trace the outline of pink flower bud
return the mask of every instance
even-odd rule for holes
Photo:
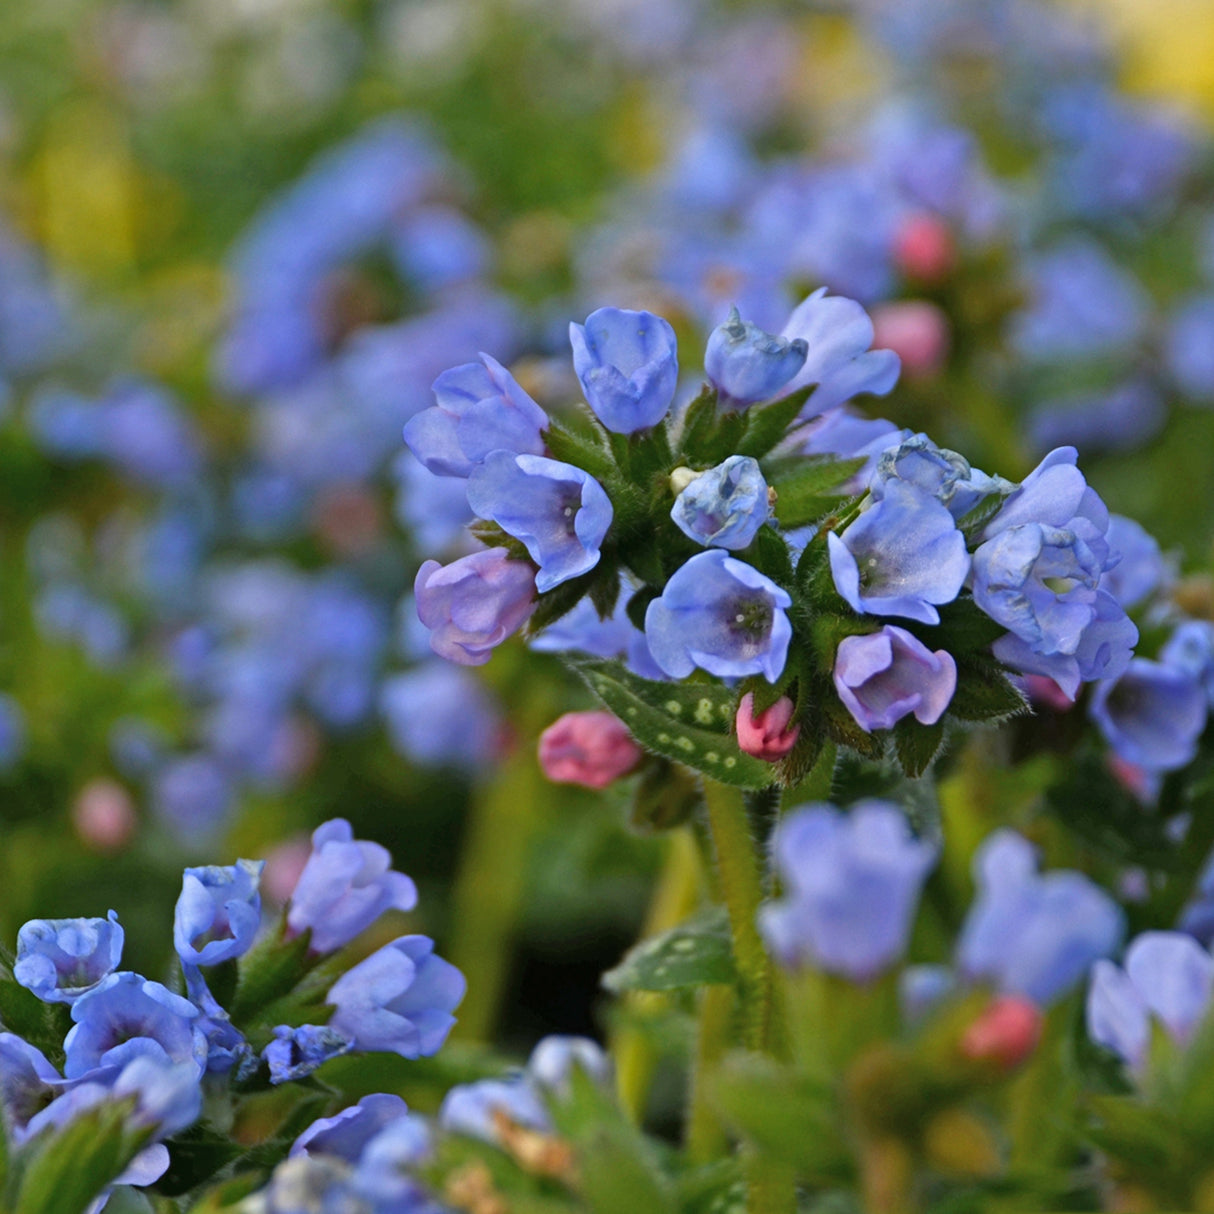
[[[1020,996],[1007,995],[996,998],[977,1019],[970,1024],[961,1039],[961,1053],[972,1061],[990,1061],[1009,1071],[1021,1065],[1034,1051],[1040,1039],[1043,1020],[1042,1013],[1034,1003]]]
[[[953,236],[947,225],[938,218],[927,214],[918,214],[905,219],[895,237],[893,252],[895,263],[906,276],[919,282],[932,284],[940,282],[950,274],[955,264],[956,254]]]
[[[93,850],[104,853],[113,853],[121,850],[131,838],[137,825],[137,818],[129,794],[120,784],[108,779],[97,779],[86,784],[79,794],[73,806],[71,815],[73,825],[82,842]]]
[[[1040,705],[1058,713],[1067,712],[1074,708],[1074,701],[1053,679],[1043,675],[1029,674],[1024,677],[1024,687],[1034,705]]]
[[[781,760],[791,751],[799,736],[800,726],[788,727],[794,710],[793,700],[785,696],[759,714],[755,715],[753,693],[747,693],[740,701],[736,717],[736,729],[739,748],[749,755],[770,762]]]
[[[607,710],[566,713],[546,729],[540,737],[538,751],[540,765],[548,779],[561,783],[573,783],[596,789],[604,788],[636,767],[644,754],[622,723]]]
[[[260,887],[267,900],[280,905],[286,903],[291,897],[312,853],[311,839],[307,834],[296,834],[281,842],[269,853],[262,873]]]
[[[880,305],[872,310],[875,347],[894,350],[899,356],[904,369],[911,378],[924,378],[936,375],[944,365],[951,344],[948,320],[940,308],[931,302],[920,300],[907,300]]]

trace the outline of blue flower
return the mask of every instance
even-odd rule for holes
[[[446,1131],[491,1142],[499,1141],[498,1123],[503,1118],[518,1126],[542,1132],[551,1130],[551,1121],[543,1102],[529,1077],[524,1074],[516,1074],[503,1079],[488,1079],[452,1087],[444,1098],[438,1114],[439,1125]]]
[[[697,666],[721,677],[739,677],[760,673],[774,683],[784,666],[792,631],[785,609],[792,605],[790,596],[776,584],[749,565],[715,549],[692,556],[669,580],[660,597],[649,604],[645,620],[645,634],[654,660],[671,677],[684,678]]]
[[[922,884],[936,860],[937,847],[912,835],[902,812],[891,803],[875,800],[858,802],[847,815],[825,803],[798,808],[782,819],[772,840],[773,862],[787,895],[759,909],[759,927],[769,948],[783,966],[796,967],[808,964],[857,981],[868,981],[899,960],[905,952]]]
[[[27,732],[24,713],[15,699],[5,693],[0,693],[0,772],[6,772],[15,766],[23,756],[26,748],[26,738]]]
[[[770,515],[771,510],[767,485],[757,462],[752,458],[736,455],[697,476],[678,494],[670,516],[683,533],[701,545],[736,550],[747,548]]]
[[[1001,478],[989,476],[974,468],[957,452],[940,448],[923,434],[915,434],[888,448],[878,457],[868,488],[875,501],[885,497],[885,485],[892,480],[902,481],[935,498],[948,508],[954,518],[959,519],[990,494],[1010,492],[1015,486]]]
[[[115,970],[121,961],[125,933],[112,909],[106,919],[90,918],[55,920],[32,920],[23,925],[18,934],[17,957],[13,967],[13,977],[44,1001],[72,1003]]]
[[[577,1068],[599,1083],[606,1084],[610,1079],[612,1072],[611,1060],[598,1043],[589,1038],[578,1036],[554,1034],[545,1037],[536,1044],[528,1060],[527,1073],[532,1082],[539,1088],[565,1096],[569,1095],[572,1072]]]
[[[329,1026],[305,1025],[294,1028],[285,1024],[274,1028],[274,1038],[261,1052],[270,1072],[270,1083],[278,1084],[303,1078],[331,1059],[349,1052],[353,1047],[352,1040]]]
[[[442,373],[432,386],[438,404],[415,415],[405,426],[404,435],[408,447],[427,469],[439,476],[467,477],[491,451],[503,450],[515,453],[543,454],[544,446],[541,435],[549,420],[538,404],[520,387],[508,370],[483,352],[480,363],[465,364]]]
[[[1094,964],[1086,1007],[1088,1033],[1094,1041],[1118,1054],[1133,1070],[1141,1070],[1147,1062],[1153,1020],[1158,1021],[1172,1041],[1183,1048],[1208,1014],[1214,985],[1214,959],[1190,936],[1178,932],[1148,931],[1133,939],[1126,952],[1123,969],[1104,959]]]
[[[727,407],[742,407],[772,397],[800,371],[805,362],[808,349],[806,341],[800,338],[788,339],[769,334],[750,322],[743,322],[735,306],[727,321],[714,329],[709,337],[704,364],[709,380],[718,391],[721,404]]]
[[[347,1107],[333,1116],[319,1119],[302,1132],[292,1145],[290,1152],[292,1156],[303,1154],[333,1156],[352,1163],[357,1161],[366,1145],[385,1127],[408,1113],[408,1107],[402,1098],[394,1094],[376,1093],[364,1097],[354,1106]]]
[[[1150,772],[1172,771],[1189,763],[1197,753],[1199,738],[1206,724],[1208,708],[1205,693],[1200,683],[1189,673],[1161,663],[1135,657],[1119,677],[1097,683],[1089,708],[1102,733],[1119,757]]]
[[[1170,570],[1157,541],[1137,522],[1124,516],[1110,515],[1106,538],[1112,552],[1120,554],[1117,563],[1103,574],[1099,587],[1110,594],[1127,611],[1139,606],[1168,581]]]
[[[331,988],[326,1000],[336,1008],[329,1026],[352,1039],[356,1050],[395,1052],[408,1059],[432,1055],[440,1048],[456,1021],[452,1013],[465,994],[466,981],[458,969],[433,953],[433,941],[423,935],[399,937],[347,971]]]
[[[0,1032],[0,1106],[9,1126],[15,1129],[22,1129],[33,1116],[47,1105],[62,1088],[63,1080],[59,1073],[38,1049],[11,1032]]]
[[[1166,338],[1165,357],[1168,370],[1182,392],[1191,399],[1206,405],[1214,404],[1214,295],[1205,295],[1188,300],[1170,321]]]
[[[877,633],[845,637],[838,646],[832,678],[840,698],[860,727],[866,731],[892,728],[897,721],[912,713],[922,725],[935,724],[946,710],[956,688],[957,676],[955,660],[944,650],[931,651],[908,631],[887,624]]]
[[[322,824],[312,835],[313,849],[294,890],[287,915],[287,926],[294,935],[311,928],[311,948],[318,953],[331,952],[349,942],[388,909],[411,910],[416,904],[418,891],[410,878],[390,869],[391,857],[385,848],[375,843],[354,839],[350,822],[339,818]]]
[[[1206,620],[1186,620],[1178,624],[1158,655],[1160,662],[1172,669],[1185,673],[1198,681],[1204,689],[1209,705],[1214,708],[1214,622]]]
[[[584,325],[571,324],[569,332],[575,370],[592,411],[609,431],[626,434],[651,427],[663,419],[671,406],[678,379],[676,339],[669,322],[651,313],[604,307],[591,314]]]
[[[593,568],[599,562],[601,545],[613,518],[613,509],[607,494],[593,477],[575,466],[540,456],[492,451],[472,473],[468,482],[468,502],[479,517],[497,522],[510,535],[522,541],[538,568],[536,588],[542,593]]]
[[[207,1041],[196,1023],[200,1012],[193,1004],[160,985],[128,971],[109,975],[72,1005],[72,1018],[75,1023],[65,1039],[65,1076],[77,1080],[101,1068],[123,1066],[134,1058],[146,1055],[158,1060],[193,1064],[200,1075],[207,1055]]]
[[[261,922],[259,883],[264,863],[240,860],[233,866],[209,866],[184,869],[182,890],[175,908],[174,931],[175,948],[183,964],[193,966],[216,965],[243,955],[251,945]]]
[[[1002,993],[1022,995],[1045,1007],[1052,1003],[1080,981],[1095,960],[1112,952],[1120,941],[1124,927],[1122,912],[1113,899],[1084,875],[1067,869],[1038,876],[1035,850],[1025,839],[1009,830],[998,830],[984,842],[974,858],[974,874],[979,893],[966,919],[957,948],[957,965],[968,979],[989,981]]]
[[[897,479],[887,482],[881,499],[862,513],[841,535],[827,533],[831,572],[837,591],[855,610],[863,614],[894,615],[933,624],[940,622],[936,606],[955,600],[971,566],[964,539],[947,507],[908,483]]]

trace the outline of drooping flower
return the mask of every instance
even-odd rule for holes
[[[514,455],[507,451],[491,451],[469,477],[468,502],[479,517],[497,522],[509,535],[521,540],[539,569],[534,582],[541,593],[593,568],[600,559],[600,547],[614,516],[611,502],[601,485],[581,468],[542,456]]]
[[[669,322],[648,312],[603,307],[590,315],[584,326],[571,323],[569,332],[575,370],[591,409],[609,431],[627,434],[656,425],[668,413],[678,381],[676,338]]]
[[[209,966],[237,958],[248,950],[260,925],[261,913],[259,882],[264,863],[239,860],[232,866],[210,866],[184,869],[183,887],[176,906],[174,924],[174,946],[183,963],[194,966]]]
[[[1146,931],[1133,940],[1126,951],[1124,969],[1105,959],[1095,962],[1086,1007],[1088,1031],[1093,1040],[1118,1054],[1134,1070],[1142,1069],[1147,1060],[1153,1020],[1158,1022],[1175,1043],[1183,1048],[1208,1013],[1214,988],[1214,959],[1191,937],[1180,932]]]
[[[790,725],[795,706],[789,697],[783,696],[759,714],[754,711],[754,695],[748,691],[740,700],[735,720],[735,728],[739,748],[745,753],[768,762],[776,762],[791,752],[800,734],[800,724]]]
[[[545,447],[541,435],[549,420],[538,404],[521,387],[506,368],[483,352],[480,363],[464,364],[442,373],[432,386],[438,404],[414,415],[405,425],[404,438],[411,451],[429,471],[441,476],[467,477],[494,450],[541,455]]]
[[[1035,850],[1025,839],[1009,830],[997,831],[985,841],[974,858],[974,873],[979,892],[966,919],[957,948],[957,964],[968,979],[990,981],[1001,993],[1023,995],[1044,1008],[1062,996],[1082,978],[1094,960],[1112,952],[1123,935],[1123,914],[1111,897],[1081,873],[1063,869],[1038,876]]]
[[[935,845],[914,838],[901,811],[890,803],[872,800],[857,803],[846,816],[830,805],[818,804],[797,809],[781,820],[773,840],[773,861],[786,890],[785,897],[760,909],[759,926],[767,944],[781,964],[792,967],[808,964],[859,981],[868,981],[901,958],[906,948],[921,887],[937,856]]]
[[[955,660],[944,650],[931,651],[909,632],[896,626],[886,625],[877,633],[847,637],[839,643],[832,677],[839,696],[860,727],[866,731],[892,728],[897,721],[911,713],[923,725],[935,724],[946,710],[956,688],[957,675]]]
[[[634,769],[644,755],[624,725],[613,713],[605,711],[584,711],[564,714],[540,735],[538,750],[540,766],[547,778],[558,783],[573,783],[601,790]]]
[[[440,1048],[455,1023],[453,1012],[465,994],[466,981],[458,969],[433,953],[434,942],[423,935],[399,937],[347,971],[331,988],[326,1000],[336,1008],[329,1026],[352,1040],[356,1050],[395,1052],[408,1059],[432,1055]]]
[[[769,334],[750,322],[743,322],[735,306],[727,321],[713,329],[708,341],[704,365],[709,380],[718,391],[720,403],[727,407],[740,408],[772,397],[800,371],[806,360],[808,345],[803,338],[789,339]]]
[[[648,605],[644,631],[654,660],[672,678],[686,677],[697,666],[721,677],[738,677],[760,673],[773,683],[783,669],[792,632],[786,612],[792,601],[786,592],[751,566],[717,549],[694,555],[669,580],[661,596]]]
[[[670,517],[685,535],[704,546],[738,550],[747,548],[771,514],[768,489],[757,461],[749,457],[731,456],[721,464],[698,475],[677,495]]]
[[[830,531],[827,536],[832,576],[839,594],[860,614],[894,615],[932,624],[940,622],[936,606],[952,602],[960,591],[971,565],[964,538],[947,507],[908,483],[897,479],[886,482],[881,499],[863,513],[840,535]]]
[[[346,944],[389,909],[408,911],[416,905],[418,891],[410,878],[391,869],[391,856],[385,848],[372,842],[354,839],[350,822],[339,818],[320,825],[312,835],[312,853],[300,876],[291,899],[287,917],[288,928],[296,935],[311,928],[311,948],[318,952],[330,952]]]
[[[1183,767],[1194,758],[1209,710],[1202,685],[1185,671],[1160,663],[1136,657],[1118,678],[1101,681],[1094,690],[1089,711],[1119,758],[1151,772],[1164,772]]]
[[[17,957],[13,967],[13,977],[44,1001],[72,1003],[115,970],[121,961],[125,933],[112,909],[106,919],[90,918],[55,920],[32,920],[23,925],[18,934]]]
[[[469,554],[444,567],[433,560],[422,563],[414,583],[418,616],[430,632],[430,647],[441,656],[460,665],[481,665],[488,661],[494,648],[521,627],[534,609],[536,582],[534,572],[525,562],[510,560],[503,548],[491,548]]]

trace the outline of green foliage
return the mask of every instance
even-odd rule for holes
[[[782,527],[791,530],[816,522],[845,502],[849,496],[840,489],[863,464],[863,459],[840,460],[830,456],[805,456],[792,461],[781,461],[768,483],[777,493],[775,513]]]
[[[644,940],[629,951],[618,965],[603,975],[602,982],[607,989],[616,994],[634,990],[665,991],[734,982],[735,978],[728,919],[723,907],[717,907],[657,936]]]

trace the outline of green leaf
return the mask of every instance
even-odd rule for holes
[[[930,767],[944,743],[945,733],[943,722],[939,721],[932,725],[923,725],[912,716],[908,716],[897,722],[894,728],[895,745],[898,759],[906,775],[916,779]]]
[[[63,1040],[71,1025],[70,1010],[66,1004],[46,1004],[14,979],[6,967],[0,967],[0,1025],[37,1047],[53,1061],[61,1057]]]
[[[639,631],[644,631],[645,615],[650,603],[659,596],[659,592],[651,586],[643,586],[631,595],[626,606],[626,612],[629,619]]]
[[[737,454],[759,459],[767,455],[784,438],[789,426],[799,414],[815,385],[811,385],[761,407],[753,407],[746,413],[748,425],[737,449]]]
[[[995,493],[979,502],[957,521],[958,528],[971,540],[976,539],[986,525],[1002,507],[1007,495],[1003,493]]]
[[[596,571],[598,575],[591,584],[589,595],[591,602],[601,619],[608,619],[614,612],[620,591],[619,571],[613,560],[600,565]]]
[[[764,524],[759,530],[753,542],[746,550],[746,559],[762,573],[782,587],[788,588],[793,582],[793,569],[790,552],[787,543],[777,530]]]
[[[670,1188],[643,1139],[626,1125],[610,1122],[597,1126],[579,1145],[579,1159],[583,1193],[591,1210],[599,1214],[674,1214],[675,1206]]]
[[[237,984],[230,1008],[230,1014],[234,1022],[241,1026],[274,1002],[290,993],[302,977],[316,962],[308,956],[311,933],[310,928],[289,941],[286,937],[285,913],[280,917],[275,930],[265,933],[240,960]]]
[[[790,529],[800,527],[816,521],[849,496],[843,488],[847,481],[864,463],[864,459],[841,460],[831,456],[806,456],[798,459],[792,467],[775,475],[769,483],[776,493],[775,513],[782,526]],[[787,466],[781,461],[782,468]]]
[[[641,746],[720,781],[744,788],[766,788],[773,780],[771,766],[742,752],[729,731],[735,712],[733,693],[712,684],[667,684],[648,681],[631,674],[621,663],[565,658],[568,665],[583,677],[587,684],[623,722]]]
[[[939,608],[940,623],[929,632],[917,630],[913,622],[907,627],[933,649],[944,648],[955,657],[970,652],[980,652],[989,658],[989,647],[1006,633],[1006,629],[985,613],[969,595],[965,595]]]
[[[684,460],[692,458],[690,453],[700,450],[708,443],[717,420],[717,392],[708,384],[704,384],[698,396],[692,401],[683,414],[681,430],[677,446],[677,457]]]
[[[227,1134],[220,1134],[204,1125],[197,1124],[172,1138],[168,1143],[170,1160],[168,1168],[157,1183],[158,1190],[169,1196],[178,1196],[215,1177],[221,1170],[241,1156],[245,1149]],[[283,1153],[289,1149],[289,1141]]]
[[[629,817],[630,825],[640,833],[649,833],[676,828],[686,822],[696,811],[703,801],[700,785],[694,773],[681,765],[657,756],[649,756],[635,791]]]
[[[724,908],[717,907],[659,935],[643,941],[630,950],[618,965],[603,975],[602,984],[615,994],[631,990],[664,991],[714,984],[729,984],[735,979],[728,918]]]
[[[958,720],[973,721],[1001,721],[1028,711],[1028,704],[1024,697],[1009,681],[1006,675],[993,659],[984,661],[972,656],[957,662],[957,686],[947,712]]]
[[[592,592],[600,571],[596,568],[562,583],[538,597],[535,609],[527,622],[526,635],[534,636],[570,612],[584,596]]]
[[[615,466],[608,448],[603,443],[600,432],[595,431],[592,437],[584,436],[555,421],[551,421],[548,428],[541,436],[551,456],[560,461],[579,467],[600,480],[610,476],[615,472]]]

